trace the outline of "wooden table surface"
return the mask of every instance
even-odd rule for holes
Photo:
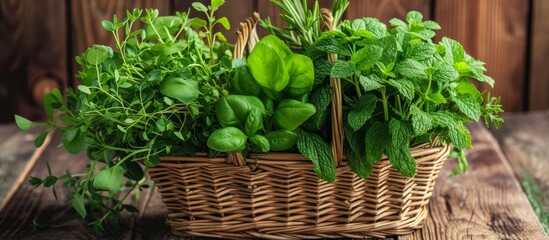
[[[497,130],[489,130],[479,124],[470,125],[470,129],[473,136],[474,148],[468,151],[469,169],[466,174],[450,178],[448,176],[455,167],[456,163],[455,159],[448,159],[438,179],[430,205],[430,212],[424,228],[409,235],[391,237],[396,239],[549,239],[544,230],[549,224],[549,112],[535,112],[504,115],[506,122]],[[67,168],[73,172],[84,170],[86,162],[85,155],[69,155],[58,147],[59,136],[54,136],[48,145],[37,150],[33,146],[33,140],[39,130],[28,133],[19,132],[14,125],[0,125],[0,220],[0,239],[179,239],[175,235],[169,234],[169,227],[165,224],[167,212],[156,190],[146,190],[138,203],[139,213],[123,215],[121,229],[110,229],[105,236],[95,236],[87,225],[64,199],[69,194],[63,187],[57,186],[58,201],[54,199],[50,189],[32,187],[28,182],[28,176],[47,176],[46,163],[48,161],[54,174],[63,174]]]

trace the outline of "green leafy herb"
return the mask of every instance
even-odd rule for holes
[[[52,187],[55,194],[55,184],[61,182],[75,191],[72,196],[72,205],[80,215],[90,221],[93,229],[101,231],[106,223],[115,224],[118,212],[136,210],[127,204],[127,198],[134,195],[143,184],[145,168],[159,164],[161,155],[171,154],[176,149],[193,149],[185,154],[192,154],[196,151],[208,151],[208,137],[221,125],[214,116],[217,101],[228,94],[229,85],[227,80],[233,77],[230,46],[224,43],[222,34],[212,31],[217,24],[229,29],[227,18],[215,18],[215,12],[225,1],[216,0],[208,7],[197,3],[193,4],[194,8],[206,14],[206,20],[190,18],[188,11],[170,16],[159,16],[159,11],[154,9],[127,11],[125,17],[119,20],[117,16],[101,22],[102,27],[113,35],[115,48],[94,44],[75,60],[81,67],[77,74],[81,81],[77,91],[67,89],[66,102],[59,90],[55,89],[44,97],[44,108],[50,120],[44,124],[51,127],[34,139],[36,147],[42,145],[48,134],[55,129],[62,133],[62,146],[70,153],[75,154],[85,150],[90,161],[85,172],[73,174],[68,172],[60,176],[53,176],[51,170],[45,179],[31,178],[31,183],[36,186]],[[28,130],[34,123],[16,115],[16,124],[23,130]],[[259,120],[239,123],[254,131],[260,129]],[[241,134],[233,134],[232,141],[248,137]],[[239,146],[229,146],[230,150],[240,150]],[[144,24],[143,28],[135,29],[139,22]]]
[[[329,182],[334,182],[336,175],[336,166],[334,158],[331,151],[331,147],[319,136],[313,133],[307,132],[299,129],[296,131],[298,135],[297,146],[300,152],[306,157],[310,159],[313,163],[313,169],[321,179],[325,180]]]

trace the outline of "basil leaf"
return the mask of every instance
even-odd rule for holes
[[[265,108],[263,104],[259,98],[253,96],[235,95],[228,95],[217,102],[215,106],[215,110],[217,118],[222,127],[236,127],[240,129],[245,129],[248,116],[252,109],[256,109],[263,115],[265,112]],[[253,124],[247,127],[252,127],[257,126]]]
[[[311,59],[303,55],[297,54],[290,54],[285,60],[289,76],[288,93],[290,97],[298,97],[303,95],[307,93],[312,89],[314,81],[314,68],[313,63]]]
[[[289,76],[283,56],[280,55],[274,47],[276,45],[271,43],[264,39],[262,39],[253,49],[248,58],[247,63],[251,73],[258,83],[261,86],[277,93],[282,91],[289,83]],[[268,97],[273,98],[277,95]],[[286,52],[282,51],[280,52],[284,53]]]
[[[264,136],[260,135],[255,135],[250,138],[250,139],[252,150],[255,152],[263,152],[261,153],[269,152],[271,147],[270,146],[269,140]]]
[[[207,143],[208,147],[214,150],[221,152],[225,152],[230,153],[235,152],[239,152],[245,149],[246,145],[246,142],[248,138],[240,129],[233,127],[228,127],[220,129],[213,132],[209,137]]]
[[[281,128],[288,130],[294,130],[302,124],[311,116],[316,112],[314,105],[308,103],[304,103],[296,100],[290,99],[285,99],[280,102],[273,115],[275,124]]]
[[[279,130],[275,131],[272,131],[265,134],[265,136],[269,142],[271,151],[285,151],[290,149],[296,144],[298,136],[295,132],[288,130]]]
[[[261,91],[261,87],[260,86],[253,77],[249,71],[249,69],[247,66],[243,66],[236,69],[235,77],[231,79],[231,86],[233,90],[234,94],[254,96],[258,96]]]

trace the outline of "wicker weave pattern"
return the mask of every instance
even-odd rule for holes
[[[195,157],[162,157],[161,164],[148,170],[169,211],[168,220],[174,234],[185,236],[201,236],[239,239],[246,238],[290,239],[332,238],[345,237],[356,238],[385,236],[408,233],[423,226],[423,221],[427,214],[426,206],[432,193],[434,182],[449,152],[449,146],[430,147],[426,144],[412,149],[412,155],[417,161],[417,174],[412,178],[407,179],[397,172],[386,158],[376,164],[372,175],[366,179],[361,179],[350,170],[345,161],[337,168],[337,181],[330,183],[320,180],[312,170],[311,161],[297,154],[267,154],[250,156],[246,161],[251,167],[238,167],[225,157],[217,158],[208,158],[203,155]]]
[[[216,158],[208,158],[203,153],[195,157],[175,156],[162,157],[159,165],[149,169],[150,176],[155,183],[168,210],[168,223],[173,233],[182,236],[196,236],[238,239],[249,238],[282,239],[351,238],[378,237],[405,234],[422,227],[427,213],[427,205],[433,189],[435,180],[449,152],[449,146],[440,145],[435,141],[435,146],[424,144],[411,149],[412,156],[417,160],[417,172],[415,176],[407,179],[397,172],[386,157],[375,164],[372,174],[366,180],[356,176],[349,168],[343,156],[342,100],[340,79],[332,78],[330,83],[334,91],[331,114],[332,126],[332,149],[337,165],[336,182],[330,183],[320,180],[313,170],[311,161],[296,153],[256,154],[245,158],[239,153]],[[250,51],[258,40],[255,28],[260,16],[254,12],[254,16],[241,23],[233,57],[241,60],[245,47]],[[330,30],[332,17],[329,11],[321,10],[326,27]],[[329,61],[337,61],[337,55],[328,54]]]

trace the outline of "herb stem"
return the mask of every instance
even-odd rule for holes
[[[384,117],[385,121],[388,121],[389,119],[389,112],[387,99],[385,86],[384,88],[381,88],[380,91],[382,95],[382,100],[384,111]]]
[[[356,92],[358,97],[360,98],[362,95],[362,93],[360,87],[359,81],[356,75],[353,75],[353,82],[355,89]]]

